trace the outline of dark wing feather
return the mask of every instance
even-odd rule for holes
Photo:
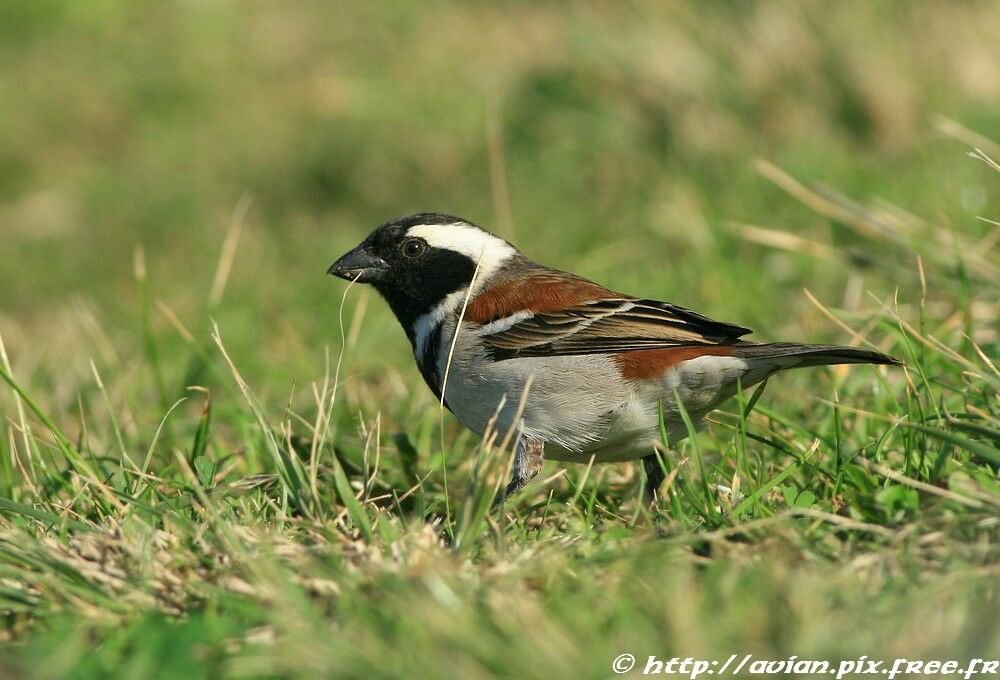
[[[614,353],[685,346],[733,344],[752,331],[742,327],[716,321],[685,308],[660,301],[617,298],[582,303],[554,312],[539,313],[506,329],[483,337],[483,341],[497,360],[518,357]]]

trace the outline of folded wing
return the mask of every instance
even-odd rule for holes
[[[555,311],[541,311],[508,327],[483,335],[484,342],[497,360],[519,357],[619,353],[641,350],[727,345],[738,343],[739,338],[751,332],[746,328],[716,321],[683,307],[653,300],[618,297],[583,302]]]

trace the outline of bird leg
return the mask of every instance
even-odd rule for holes
[[[541,469],[544,459],[544,442],[537,438],[522,436],[519,440],[515,450],[511,481],[506,486],[503,490],[498,493],[493,502],[492,509],[496,509],[500,505],[511,495],[527,485],[537,474]]]
[[[644,498],[648,507],[654,507],[658,498],[658,490],[666,476],[664,464],[660,457],[661,455],[658,451],[642,458],[642,463],[646,478],[644,489]]]

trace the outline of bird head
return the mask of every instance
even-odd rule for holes
[[[517,255],[517,250],[507,242],[468,221],[454,216],[432,213],[422,213],[390,221],[378,227],[359,245],[342,256],[328,268],[328,273],[346,280],[373,285],[386,300],[404,327],[409,327],[413,320],[429,312],[451,295],[483,282],[508,260]]]

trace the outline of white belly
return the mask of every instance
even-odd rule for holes
[[[676,402],[679,395],[696,427],[705,415],[735,393],[737,380],[748,368],[743,360],[724,357],[704,357],[688,361],[666,372],[658,381],[623,382],[613,361],[605,355],[587,355],[520,358],[495,362],[472,344],[474,336],[463,327],[449,369],[447,365],[451,339],[450,333],[442,333],[439,368],[446,403],[463,424],[484,437],[496,432],[499,442],[510,432],[535,437],[545,442],[545,458],[587,463],[592,456],[599,462],[637,459],[649,454],[659,438],[659,410],[661,401],[670,443],[679,441],[688,435]]]

